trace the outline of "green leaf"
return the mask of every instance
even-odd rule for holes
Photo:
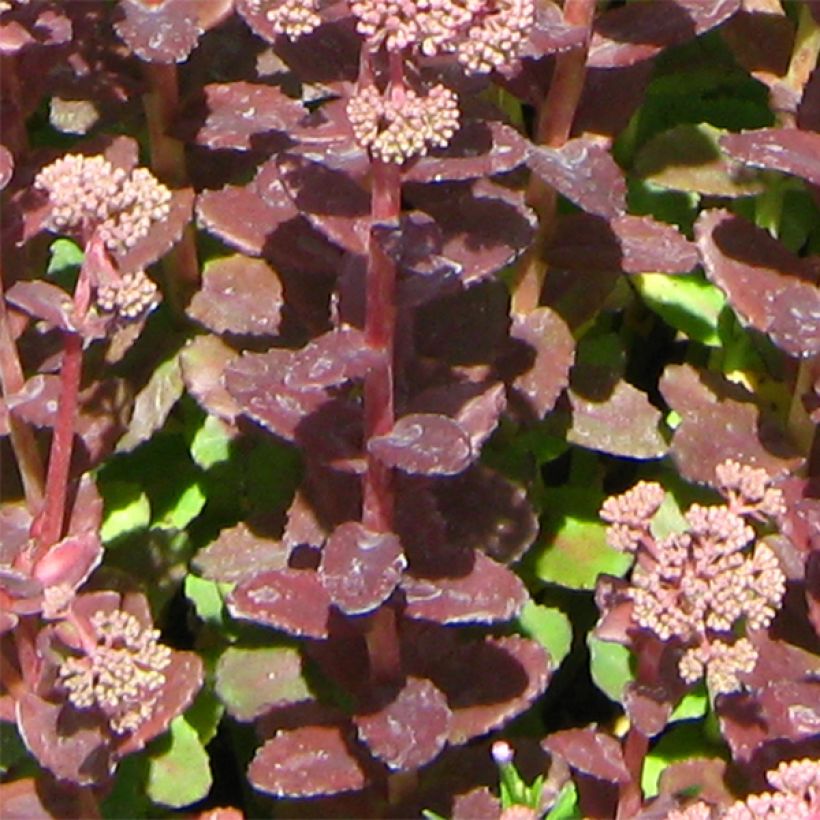
[[[225,711],[225,707],[213,691],[208,687],[202,687],[193,704],[185,711],[185,719],[196,731],[201,743],[206,747],[216,734],[220,721]]]
[[[151,509],[149,500],[139,484],[123,481],[100,481],[99,487],[104,503],[104,516],[100,534],[104,544],[109,544],[121,536],[146,528],[151,521]]]
[[[549,812],[546,816],[545,820],[576,820],[582,816],[578,806],[578,796],[576,787],[572,781],[568,781],[562,788],[558,795],[556,800]]]
[[[675,708],[669,718],[670,723],[689,719],[702,717],[707,713],[709,706],[709,700],[705,685],[702,680],[694,689],[686,694]]]
[[[295,703],[313,698],[313,693],[305,677],[299,650],[290,646],[244,648],[230,647],[221,656],[217,665],[215,684],[216,691],[232,715],[240,720],[250,720],[257,716],[267,705]]]
[[[549,653],[554,672],[570,651],[573,636],[572,627],[567,617],[560,609],[548,607],[536,604],[532,601],[528,601],[518,617],[518,628],[525,635],[535,640],[543,646]]]
[[[63,238],[59,238],[52,243],[49,250],[51,255],[48,263],[47,272],[48,276],[58,276],[82,265],[84,258],[83,250],[74,242],[68,239]]]
[[[185,578],[184,587],[185,595],[194,606],[197,616],[207,623],[212,623],[219,628],[225,623],[225,613],[223,593],[220,584],[189,573]]]
[[[4,774],[19,760],[27,755],[27,750],[17,731],[15,723],[0,722],[0,774]]]
[[[616,702],[622,702],[624,688],[634,677],[631,667],[631,654],[628,648],[620,644],[601,640],[590,633],[587,639],[588,646],[590,653],[590,673],[595,684],[611,699]]]
[[[269,440],[265,440],[255,444],[246,461],[247,474],[246,481],[249,501],[253,507],[268,511],[275,509],[284,509],[289,503],[302,477],[301,460],[297,448]]]
[[[146,793],[146,783],[148,775],[149,761],[146,754],[135,754],[127,757],[118,765],[112,788],[101,804],[102,816],[108,820],[121,820],[121,818],[144,817],[151,816],[151,805]]]
[[[150,756],[146,792],[153,802],[173,808],[180,808],[191,804],[205,797],[211,788],[212,780],[208,756],[195,729],[189,724],[184,716],[179,716],[171,722],[169,734],[153,744]]]
[[[641,779],[644,796],[648,798],[657,795],[660,775],[671,763],[693,757],[710,757],[713,751],[703,733],[701,721],[686,721],[666,731],[645,759]]]
[[[195,463],[205,471],[214,465],[228,460],[231,453],[231,443],[235,435],[230,426],[220,419],[214,416],[206,416],[194,435],[190,448],[191,455]]]
[[[681,511],[678,501],[671,492],[667,492],[661,505],[651,522],[650,529],[654,538],[660,540],[674,534],[682,533],[688,529],[688,524]]]
[[[636,275],[630,279],[636,286],[646,304],[668,324],[694,340],[710,347],[720,347],[722,343],[719,331],[719,317],[726,304],[725,297],[721,290],[705,280],[701,274],[674,276],[652,273]]]
[[[632,562],[632,557],[611,548],[606,542],[605,527],[597,515],[604,496],[596,491],[581,487],[550,488],[546,495],[541,549],[533,551],[534,571],[538,578],[544,581],[575,589],[593,590],[599,574],[605,573],[620,577],[627,572]]]
[[[206,496],[198,479],[184,487],[176,498],[160,518],[154,521],[154,525],[162,529],[173,529],[182,530],[201,512],[207,500]]]

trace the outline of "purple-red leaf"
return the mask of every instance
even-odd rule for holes
[[[507,563],[517,560],[534,540],[538,527],[537,517],[523,488],[484,466],[478,465],[457,477],[437,482],[434,489],[439,510],[446,522],[447,540],[453,547],[481,550],[498,562]]]
[[[252,784],[259,790],[282,797],[311,797],[361,789],[366,785],[365,775],[360,765],[350,751],[342,728],[330,726],[308,726],[289,731],[280,732],[259,749],[249,767],[248,776]]]
[[[295,154],[282,154],[275,160],[279,178],[300,213],[307,218],[314,227],[334,242],[354,253],[367,253],[370,225],[370,195],[359,182],[343,170],[334,169]],[[266,197],[261,176],[259,182],[261,194]]]
[[[330,399],[324,390],[297,390],[288,388],[284,383],[284,376],[293,359],[292,351],[274,349],[263,354],[246,354],[225,369],[224,382],[229,393],[238,403],[246,414],[283,438],[294,440],[298,424],[317,409]]]
[[[487,278],[515,260],[529,245],[532,238],[535,221],[533,213],[527,206],[521,191],[506,188],[488,179],[480,179],[473,182],[456,182],[433,184],[409,184],[402,190],[414,206],[434,217],[444,237],[442,256],[461,267],[459,275],[463,283],[468,284]]]
[[[649,59],[666,47],[680,43],[719,25],[737,11],[741,5],[741,0],[662,0],[658,2],[631,4],[606,11],[596,19],[588,60],[589,67],[611,68],[627,66],[639,61]]]
[[[230,583],[237,583],[252,577],[260,572],[286,569],[289,549],[280,541],[254,534],[244,522],[233,527],[222,530],[217,538],[206,547],[198,552],[193,561],[195,567],[205,578],[215,581]]]
[[[278,199],[267,196],[263,198],[254,181],[245,187],[227,186],[217,191],[204,191],[197,198],[197,216],[200,223],[210,232],[232,246],[247,254],[262,255],[268,237],[280,225],[299,216],[299,211],[281,187]]]
[[[371,438],[368,442],[368,451],[389,467],[394,467],[411,474],[432,475],[454,475],[463,471],[473,459],[473,453],[469,437],[457,422],[443,415],[431,414],[409,414],[399,419],[388,434]]]
[[[543,746],[551,753],[559,755],[574,769],[582,773],[608,782],[622,784],[630,782],[631,776],[624,761],[620,744],[615,738],[589,728],[560,731],[552,734],[543,742]]]
[[[361,614],[373,610],[389,597],[398,583],[406,563],[399,539],[393,533],[379,533],[369,530],[359,523],[350,521],[337,527],[324,545],[318,574],[319,580],[335,605],[345,612],[352,615]]]
[[[350,380],[362,378],[383,358],[378,351],[368,346],[362,332],[354,328],[344,328],[332,331],[316,338],[294,355],[292,364],[285,370],[284,381],[288,387],[299,390],[306,390],[336,386]]]
[[[750,396],[734,386],[712,380],[688,365],[668,365],[661,379],[659,387],[666,401],[683,419],[674,434],[671,451],[680,472],[687,480],[706,483],[714,483],[716,466],[728,458],[747,465],[765,469],[772,476],[792,472],[802,463],[778,431],[761,423],[759,409],[751,400]]]
[[[276,273],[262,260],[249,258],[238,254],[210,262],[204,267],[202,287],[194,296],[186,311],[189,316],[216,333],[227,333],[257,335],[274,335],[279,329],[282,301],[282,286]]]
[[[489,558],[483,552],[475,551],[469,571],[465,574],[431,578],[405,575],[401,584],[407,603],[405,615],[410,618],[428,620],[444,624],[469,623],[490,623],[509,620],[519,612],[528,599],[526,587],[516,574]]]
[[[302,103],[287,96],[276,86],[256,84],[245,82],[235,82],[222,84],[208,84],[204,89],[207,117],[195,137],[197,143],[213,149],[231,149],[247,151],[259,147],[254,139],[256,135],[272,132],[287,132],[295,127],[307,112]]]
[[[767,128],[736,134],[729,134],[720,139],[722,148],[733,157],[751,166],[778,171],[800,177],[816,185],[820,185],[820,134],[808,131],[791,128]]]
[[[108,743],[108,737],[99,718],[90,711],[80,711],[67,704],[49,702],[30,692],[24,692],[17,701],[17,726],[28,749],[40,764],[58,778],[80,785],[87,785],[104,782],[113,771],[115,764]]]
[[[57,286],[41,280],[16,282],[6,293],[6,298],[11,304],[35,318],[43,320],[52,326],[65,330],[76,331],[78,326],[74,313],[72,298],[63,290]]]
[[[524,315],[515,315],[510,333],[512,341],[510,356],[505,357],[502,370],[512,369],[512,390],[522,397],[537,418],[541,418],[552,409],[569,380],[569,372],[574,360],[575,342],[563,319],[549,307],[540,307]]]
[[[813,271],[807,262],[791,253],[765,231],[726,211],[714,210],[702,213],[695,226],[696,236],[708,277],[725,291],[732,306],[744,320],[760,331],[768,334],[777,345],[793,356],[810,357],[820,352],[820,289],[811,283]]]
[[[582,274],[590,270],[607,271],[621,270],[626,273],[659,272],[674,274],[689,272],[698,262],[697,248],[673,226],[658,222],[648,216],[624,215],[608,221],[588,214],[577,213],[562,217],[560,227],[547,255],[552,266]]]
[[[442,182],[480,178],[510,171],[525,162],[529,149],[529,144],[514,128],[495,121],[474,120],[463,124],[445,149],[420,158],[403,174],[403,182]]]
[[[14,173],[14,159],[12,154],[4,145],[0,145],[0,190],[4,189],[10,181]]]
[[[572,426],[567,435],[567,440],[575,444],[614,455],[640,459],[659,458],[667,452],[668,447],[658,428],[662,413],[649,402],[647,395],[624,380],[619,380],[610,394],[602,400],[590,399],[574,390],[568,391],[572,409]]]
[[[354,719],[359,739],[368,746],[371,752],[393,770],[406,771],[417,769],[435,758],[446,744],[450,729],[451,713],[444,695],[430,680],[410,677],[394,699],[377,710],[357,715]]]
[[[567,141],[560,149],[541,146],[532,149],[527,164],[543,181],[552,186],[561,194],[587,212],[610,219],[623,214],[626,209],[626,184],[622,173],[604,144],[588,137],[580,137]]]
[[[119,0],[120,19],[114,24],[117,33],[139,57],[148,62],[167,63],[181,62],[187,58],[196,45],[204,30],[199,19],[200,0],[164,0],[160,3],[146,3],[139,0]]]
[[[241,414],[242,409],[225,388],[222,379],[225,369],[237,356],[237,352],[216,336],[209,334],[197,336],[189,342],[180,354],[180,363],[182,376],[187,392],[191,394],[205,411],[232,424],[237,416]]]
[[[243,582],[232,591],[228,599],[229,609],[234,616],[244,618],[268,625],[298,636],[326,639],[331,599],[314,571],[284,569],[263,572]]]
[[[60,392],[60,380],[58,376],[51,374],[38,374],[27,380],[20,392],[9,395],[6,399],[6,405],[9,411],[16,417],[36,427],[52,427],[55,422]]]

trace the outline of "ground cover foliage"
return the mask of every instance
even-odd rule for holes
[[[785,0],[122,0],[0,1],[2,245],[0,320],[2,503],[0,507],[0,796],[4,817],[159,817],[696,818],[815,817],[820,810],[820,298],[820,4]]]

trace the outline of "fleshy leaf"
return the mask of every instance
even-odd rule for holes
[[[398,583],[406,563],[399,539],[393,533],[378,533],[369,530],[359,523],[350,521],[337,527],[324,545],[318,574],[319,580],[335,605],[348,614],[354,615],[372,611],[389,597]]]
[[[343,732],[339,727],[327,726],[308,726],[289,731],[280,732],[259,749],[249,767],[248,775],[251,782],[257,789],[282,797],[311,797],[361,789],[365,786],[365,775],[359,763],[350,751]]]
[[[618,576],[625,574],[632,562],[632,557],[613,549],[606,542],[605,527],[598,517],[598,513],[602,499],[599,494],[582,488],[570,487],[550,489],[545,500],[546,518],[541,531],[545,546],[534,551],[534,570],[542,580],[575,589],[593,589],[599,573],[607,573]]]
[[[586,274],[589,270],[608,271],[621,270],[629,275],[648,271],[680,274],[690,271],[698,262],[697,249],[674,226],[659,222],[648,216],[625,215],[609,220],[583,213],[574,213],[562,217],[554,239],[546,254],[552,267]]]
[[[367,345],[362,332],[354,328],[345,328],[327,333],[316,338],[296,353],[284,376],[285,385],[296,390],[307,390],[336,386],[353,379],[361,379],[381,358],[379,352]]]
[[[262,714],[271,706],[290,704],[312,699],[312,692],[304,676],[301,655],[296,648],[284,646],[269,647],[230,647],[221,655],[216,668],[215,689],[231,716],[241,721],[250,721]]]
[[[574,769],[584,774],[609,782],[621,784],[630,782],[631,776],[624,762],[620,744],[615,738],[592,729],[571,729],[553,733],[542,744],[549,751],[562,757]]]
[[[687,365],[668,365],[660,381],[660,389],[667,403],[683,418],[673,437],[671,451],[682,476],[691,481],[710,483],[714,481],[716,466],[727,459],[763,469],[773,476],[797,469],[801,461],[778,431],[762,423],[758,407],[750,401],[751,397],[740,389],[710,378]]]
[[[198,336],[191,340],[180,353],[180,364],[185,387],[205,411],[231,423],[242,411],[240,406],[229,394],[222,381],[222,375],[229,363],[237,357],[236,351],[216,336],[210,334]]]
[[[589,67],[611,68],[628,66],[640,61],[650,59],[666,47],[680,43],[719,25],[737,11],[741,5],[741,0],[674,0],[674,2],[653,3],[645,5],[618,7],[607,11],[596,19],[588,62]]]
[[[743,169],[725,156],[720,146],[720,138],[725,132],[706,123],[688,124],[679,125],[654,137],[640,150],[635,162],[635,170],[645,180],[657,186],[675,191],[694,192],[704,195],[732,197],[748,196],[763,191],[763,185],[756,174]]]
[[[725,291],[732,306],[744,320],[760,331],[768,334],[778,346],[794,356],[810,357],[820,352],[820,290],[812,283],[811,270],[805,261],[792,254],[766,232],[726,211],[714,210],[702,213],[696,224],[696,235],[708,277]]]
[[[105,515],[100,533],[103,542],[108,543],[123,535],[147,527],[151,519],[150,502],[139,484],[128,482],[113,482],[106,482],[101,485],[101,490],[105,506]]]
[[[193,561],[194,565],[205,578],[215,581],[229,583],[239,582],[252,577],[258,572],[283,569],[287,566],[288,548],[279,541],[254,533],[245,522],[222,530],[216,540],[198,552]]]
[[[475,552],[471,566],[467,574],[431,578],[406,575],[401,584],[407,603],[405,615],[411,618],[429,620],[444,624],[467,623],[490,623],[508,620],[520,611],[528,599],[526,588],[513,572],[496,563],[481,552]]]
[[[694,340],[711,347],[720,347],[722,343],[719,334],[719,317],[727,301],[721,291],[698,274],[672,277],[656,273],[646,273],[635,277],[634,282],[645,303],[667,323]]]
[[[195,729],[181,716],[172,721],[168,738],[158,743],[150,752],[146,791],[151,800],[159,804],[173,808],[181,808],[204,798],[211,788],[212,780],[208,756]]]
[[[121,0],[118,6],[121,17],[114,25],[117,33],[139,57],[149,62],[168,63],[181,62],[187,58],[196,45],[204,30],[199,21],[198,6],[202,0],[165,0],[159,4],[148,4],[134,0]]]
[[[16,282],[6,293],[6,298],[11,304],[27,313],[34,318],[43,320],[52,326],[67,330],[75,331],[79,328],[74,315],[74,309],[71,297],[63,290],[55,285],[40,280]]]
[[[564,612],[558,609],[537,604],[530,600],[526,602],[517,619],[517,627],[523,634],[537,641],[548,651],[552,668],[556,669],[570,652],[572,641],[572,627],[569,620]]]
[[[283,438],[294,440],[298,426],[305,417],[318,410],[329,398],[325,391],[320,389],[304,390],[288,389],[284,383],[284,376],[293,359],[293,354],[288,350],[274,349],[263,354],[245,354],[226,368],[224,380],[227,390],[249,416]]]
[[[117,445],[117,452],[129,452],[148,439],[163,425],[173,407],[185,391],[180,369],[179,357],[175,355],[158,366],[154,371],[148,383],[140,392],[135,400],[134,409],[127,433],[121,438]]]
[[[728,134],[721,139],[721,145],[728,154],[746,164],[756,167],[779,171],[800,177],[816,185],[820,185],[820,134],[809,131],[792,128],[768,128],[737,134]]]
[[[454,475],[463,471],[474,458],[469,438],[457,422],[445,416],[434,414],[409,414],[399,419],[388,434],[369,438],[367,450],[388,466],[398,468],[407,473],[427,475]]]
[[[514,315],[510,334],[512,341],[510,357],[506,357],[502,369],[506,366],[516,371],[522,371],[512,381],[512,389],[523,398],[537,418],[541,418],[552,409],[569,381],[569,372],[574,360],[575,342],[563,319],[549,307],[540,307],[524,315]],[[520,365],[514,363],[513,359],[523,359]]]
[[[591,633],[587,639],[590,655],[590,672],[593,681],[610,699],[618,703],[623,703],[626,686],[634,679],[634,674],[631,669],[631,653],[627,647],[619,643],[602,640]]]
[[[203,268],[203,286],[194,296],[186,311],[189,316],[217,334],[226,333],[256,335],[275,335],[279,329],[282,300],[282,287],[277,274],[262,260],[237,255],[208,262]]]
[[[528,162],[530,167],[543,181],[552,186],[561,194],[587,212],[607,218],[613,218],[623,214],[626,209],[626,185],[621,171],[604,145],[588,137],[580,137],[570,140],[558,149],[541,146],[532,149]]]
[[[263,572],[241,583],[233,590],[228,599],[229,609],[234,616],[251,620],[277,628],[294,635],[317,638],[327,638],[329,609],[331,600],[315,572],[310,570],[283,569]]]
[[[287,96],[276,86],[238,82],[221,84],[210,84],[204,87],[204,104],[207,111],[207,117],[195,137],[196,143],[214,149],[231,149],[245,151],[260,148],[258,136],[274,132],[287,132],[297,125],[307,112],[302,103]]]
[[[358,715],[354,720],[360,740],[365,743],[373,754],[394,770],[412,770],[424,765],[436,757],[446,744],[449,735],[451,714],[445,696],[430,680],[410,677],[396,696],[380,708]]]
[[[572,389],[568,392],[572,408],[572,426],[567,435],[567,440],[584,447],[615,455],[641,459],[661,458],[667,451],[668,447],[658,429],[662,413],[650,403],[647,395],[624,380],[618,380],[611,394],[601,401],[588,398]]]

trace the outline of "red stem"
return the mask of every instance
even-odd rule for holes
[[[83,339],[79,334],[66,332],[64,336],[63,355],[60,376],[60,395],[50,451],[43,512],[37,523],[37,553],[35,560],[62,537],[66,510],[67,491],[78,406],[78,399],[81,376]]]
[[[566,0],[564,7],[564,19],[568,24],[586,27],[586,39],[583,45],[557,55],[549,90],[539,110],[535,131],[535,143],[558,148],[568,140],[585,81],[588,46],[596,4],[595,0]],[[513,311],[520,314],[531,312],[538,306],[546,272],[544,254],[554,229],[558,193],[533,174],[528,191],[528,202],[539,214],[539,228],[533,243],[519,266],[513,297]]]

